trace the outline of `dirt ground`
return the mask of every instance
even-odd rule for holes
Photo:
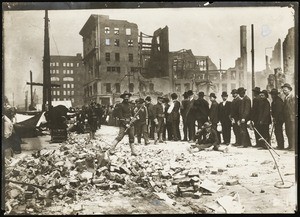
[[[296,209],[296,204],[297,188],[295,178],[295,155],[294,151],[276,150],[280,157],[274,155],[279,167],[284,182],[288,184],[292,182],[292,187],[284,189],[277,188],[273,185],[281,180],[272,158],[268,150],[259,150],[253,147],[247,148],[234,147],[230,146],[228,154],[216,151],[204,151],[193,153],[189,152],[190,143],[186,142],[175,142],[169,141],[158,145],[154,145],[152,140],[150,145],[136,145],[136,149],[139,154],[135,159],[142,162],[146,159],[160,162],[163,164],[173,162],[184,168],[198,168],[203,172],[200,176],[201,179],[207,179],[222,186],[217,192],[210,195],[202,195],[197,200],[189,197],[176,197],[170,198],[176,201],[175,205],[168,204],[164,201],[154,197],[152,192],[131,191],[103,190],[87,191],[77,198],[73,203],[67,204],[63,200],[54,202],[50,207],[41,207],[41,214],[176,214],[197,213],[193,207],[195,206],[204,206],[215,203],[217,199],[223,196],[228,195],[232,192],[238,193],[240,202],[244,209],[244,213],[294,213]],[[21,158],[35,150],[40,149],[54,149],[60,146],[60,144],[49,144],[50,136],[46,136],[32,139],[24,139],[25,143],[21,145],[25,151],[20,155],[16,155],[16,158]],[[95,143],[101,143],[107,146],[111,143],[118,132],[118,127],[102,126],[101,130],[97,130]],[[117,146],[117,157],[128,153],[128,158],[135,158],[130,155],[130,150],[127,135]],[[238,182],[228,185],[229,180],[237,180]],[[273,137],[272,146],[277,146]],[[21,208],[14,212],[23,212]],[[89,136],[87,135],[76,135],[79,136]]]

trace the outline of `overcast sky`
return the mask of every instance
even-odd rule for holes
[[[109,15],[110,19],[126,20],[137,24],[140,32],[152,35],[157,28],[169,26],[169,43],[170,51],[177,51],[183,49],[192,49],[193,55],[208,55],[217,66],[219,66],[219,59],[222,59],[222,68],[227,69],[234,66],[236,60],[240,55],[240,25],[247,25],[247,33],[248,71],[251,71],[251,24],[254,24],[255,54],[255,72],[265,69],[265,51],[270,57],[272,49],[264,49],[269,47],[273,47],[279,38],[283,41],[287,34],[289,28],[294,27],[294,9],[285,7],[237,7],[233,8],[184,8],[162,9],[115,9],[83,10],[49,10],[50,28],[50,55],[75,55],[83,52],[82,38],[79,32],[91,14]],[[4,11],[4,59],[5,69],[4,80],[5,94],[11,102],[14,93],[15,104],[24,104],[25,92],[29,87],[26,83],[30,79],[29,71],[33,70],[33,82],[42,82],[42,66],[44,35],[44,11]],[[40,96],[42,95],[42,88],[36,88]]]

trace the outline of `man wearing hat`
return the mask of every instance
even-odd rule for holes
[[[204,91],[203,93],[202,91],[198,93],[198,99],[194,101],[195,111],[195,117],[198,125],[198,129],[200,129],[203,125],[204,123],[208,121],[209,111],[209,104],[204,98]]]
[[[240,128],[238,124],[239,120],[239,108],[241,99],[240,98],[236,89],[233,89],[231,92],[233,99],[231,105],[231,110],[230,114],[231,122],[233,127],[233,131],[235,135],[235,144],[232,145],[236,146],[240,146],[241,144],[240,132]]]
[[[296,120],[295,111],[295,96],[293,96],[292,92],[292,88],[290,84],[286,83],[281,87],[284,94],[285,95],[284,102],[283,117],[284,115],[285,128],[286,134],[288,138],[288,145],[287,149],[294,150],[295,148],[295,118]]]
[[[223,91],[221,96],[223,101],[219,103],[218,113],[220,122],[221,122],[223,139],[223,143],[228,145],[230,144],[231,134],[231,121],[230,117],[231,107],[231,102],[226,100],[228,99],[228,95],[226,91]]]
[[[148,119],[149,117],[148,126],[148,131],[149,137],[150,139],[154,139],[154,132],[155,126],[153,114],[153,106],[155,106],[151,103],[151,99],[152,100],[150,96],[147,96],[145,99],[145,106],[147,107],[148,113]]]
[[[138,115],[136,115],[135,127],[138,143],[139,144],[141,144],[141,140],[142,134],[144,139],[145,145],[151,144],[149,142],[147,126],[148,118],[148,113],[147,108],[144,103],[145,102],[143,98],[139,98],[136,102],[137,104],[135,108],[134,109],[134,113]]]
[[[244,146],[242,147],[247,147],[251,146],[251,143],[249,134],[247,128],[247,121],[251,120],[250,119],[251,103],[251,102],[250,98],[246,95],[245,96],[246,89],[243,88],[243,87],[239,87],[241,88],[238,88],[238,93],[241,99],[239,110],[239,121],[238,123],[240,127],[241,143],[240,145]]]
[[[179,131],[180,115],[179,111],[180,109],[180,103],[178,100],[178,96],[176,93],[172,93],[171,96],[172,102],[168,111],[168,112],[170,115],[172,131],[172,136],[174,141],[177,141],[181,139],[180,130]]]
[[[256,127],[255,127],[257,130],[266,141],[270,144],[270,140],[269,127],[270,123],[271,125],[271,121],[270,104],[268,98],[268,94],[267,90],[262,90],[260,93],[260,101],[258,107],[257,116],[257,120]],[[263,147],[261,148],[267,149],[265,142],[261,139],[259,139],[258,143],[258,147]]]
[[[220,135],[217,130],[217,124],[219,121],[218,107],[218,103],[216,102],[216,98],[217,98],[215,94],[216,93],[210,93],[210,99],[211,103],[209,111],[209,121],[210,121],[212,125],[212,129],[214,129],[217,133],[219,141],[220,141]]]
[[[115,153],[115,149],[117,145],[123,138],[125,134],[128,134],[129,138],[129,142],[131,150],[131,154],[135,156],[137,155],[134,148],[134,131],[133,122],[136,120],[134,116],[134,109],[132,105],[131,105],[129,101],[132,94],[125,91],[124,93],[120,95],[120,99],[121,97],[123,99],[122,103],[118,104],[118,108],[119,128],[119,133],[118,135],[113,142],[110,150],[110,154],[114,154]]]
[[[194,94],[192,90],[186,91],[189,98],[188,105],[187,104],[186,120],[188,132],[189,142],[194,142],[195,132],[195,111],[194,100]]]
[[[165,121],[164,122],[165,116],[164,108],[163,104],[163,100],[164,98],[160,96],[158,96],[157,100],[157,104],[154,105],[153,110],[153,115],[155,124],[154,141],[155,139],[154,144],[157,144],[158,142],[163,143],[163,139],[162,137]]]
[[[283,115],[284,103],[280,96],[279,98],[279,93],[277,89],[272,89],[270,94],[271,94],[272,99],[271,108],[271,114],[273,119],[274,129],[274,133],[276,138],[277,144],[277,149],[282,150],[284,149],[284,145],[283,128],[284,119]]]
[[[261,92],[259,87],[254,87],[256,88],[252,89],[253,97],[253,103],[250,116],[253,123],[252,123],[255,128],[257,128],[258,122],[258,115],[260,104],[259,106],[260,98],[260,92]],[[256,131],[254,131],[256,143],[256,146],[259,147],[259,136]]]
[[[193,153],[195,149],[197,149],[200,151],[203,150],[207,150],[211,148],[214,148],[212,149],[218,151],[227,152],[228,150],[227,146],[225,149],[221,148],[219,144],[220,144],[216,130],[212,129],[212,124],[209,122],[205,122],[200,130],[198,130],[195,137],[196,141],[196,144],[191,146],[192,148],[196,148],[193,150],[192,149]]]
[[[186,118],[187,114],[187,107],[189,103],[188,95],[187,92],[184,92],[183,97],[185,98],[181,101],[181,105],[180,112],[182,117],[183,123],[183,129],[184,137],[182,141],[188,141],[188,136],[187,138],[188,133],[187,120]]]

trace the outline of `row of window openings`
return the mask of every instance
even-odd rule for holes
[[[72,67],[75,65],[73,63],[69,63],[63,62],[63,66],[66,67]],[[59,62],[50,62],[50,66],[59,66]],[[79,63],[76,63],[76,66],[79,67]]]
[[[64,76],[63,81],[74,81],[74,78],[70,77],[65,77]],[[58,77],[51,77],[51,81],[60,81],[60,78]]]
[[[114,39],[114,46],[115,46],[119,47],[120,45],[120,40],[118,39]],[[134,40],[130,39],[126,41],[128,42],[127,43],[128,47],[133,47],[133,41]],[[109,45],[107,46],[111,45],[111,40],[109,39],[105,39],[105,45]]]
[[[227,74],[225,73],[221,75],[221,78],[220,76],[216,75],[213,75],[209,76],[209,79],[215,80],[219,79],[217,78],[220,77],[221,80],[226,80],[227,78]],[[235,80],[236,78],[236,72],[231,72],[231,80]],[[202,74],[197,77],[196,78],[204,80],[205,78],[205,74]],[[175,75],[175,78],[179,78],[181,76]]]
[[[107,61],[111,61],[111,54],[109,53],[105,53],[105,60]],[[130,53],[128,55],[128,60],[129,62],[133,62],[133,55],[134,54]],[[120,61],[120,53],[115,53],[115,61]]]
[[[120,29],[116,27],[114,29],[114,35],[119,35],[120,33]],[[110,27],[105,27],[104,30],[105,34],[110,34]],[[126,35],[131,35],[131,29],[130,28],[126,28],[125,31]]]
[[[175,84],[175,91],[177,92],[181,92],[181,84]],[[185,91],[191,90],[190,89],[190,85],[191,87],[190,83],[186,83],[185,85],[184,83],[184,87]],[[222,84],[222,91],[227,91],[227,84]],[[231,90],[236,88],[236,84],[232,83],[234,84],[231,84]],[[219,86],[219,84],[216,84],[216,88],[218,92]],[[196,85],[197,90],[198,90],[200,86],[198,85]]]
[[[74,95],[74,91],[73,90],[71,91],[63,91],[63,95]],[[60,91],[52,91],[52,95],[60,95]]]
[[[63,74],[72,74],[75,72],[72,70],[63,70]],[[50,70],[50,74],[59,74],[59,70]]]
[[[72,100],[70,101],[74,102],[74,98],[64,98],[63,101]],[[61,101],[61,99],[59,98],[54,98],[51,100],[56,101]]]

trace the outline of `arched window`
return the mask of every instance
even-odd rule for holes
[[[74,81],[74,78],[70,77],[65,77],[64,76],[63,81]]]

